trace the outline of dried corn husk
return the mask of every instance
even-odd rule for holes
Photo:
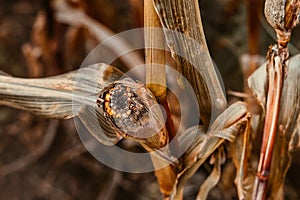
[[[98,93],[107,85],[119,79],[123,76],[123,73],[115,68],[104,64],[94,64],[84,68],[64,74],[52,77],[31,79],[11,77],[1,72],[0,79],[0,104],[24,110],[49,118],[62,119],[66,119],[78,116],[81,121],[89,131],[93,135],[101,142],[108,145],[112,145],[118,141],[115,133],[108,124],[97,108],[96,102]],[[102,128],[99,127],[99,121]],[[104,131],[105,135],[102,134]]]
[[[246,106],[246,104],[242,102],[236,102],[225,110],[221,115],[219,115],[213,123],[208,133],[206,133],[202,127],[193,127],[187,130],[188,135],[196,135],[196,140],[186,152],[183,161],[183,169],[178,175],[177,180],[175,184],[172,192],[171,199],[182,199],[183,191],[184,187],[186,183],[210,155],[226,140],[233,142],[241,127],[245,126],[248,122],[248,118],[249,118]],[[218,175],[213,178],[218,179]],[[206,188],[209,190],[212,188],[208,187]]]

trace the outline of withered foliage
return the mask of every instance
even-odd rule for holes
[[[47,76],[43,78],[17,78],[3,72],[0,73],[0,104],[30,112],[51,119],[66,119],[77,117],[90,133],[103,145],[114,145],[128,140],[133,141],[127,147],[142,147],[150,153],[154,168],[166,166],[155,171],[157,181],[164,199],[182,199],[188,191],[189,181],[193,181],[201,169],[206,169],[206,177],[195,185],[201,185],[195,195],[196,199],[207,199],[217,186],[220,193],[226,193],[229,188],[234,188],[239,199],[284,199],[284,181],[292,161],[290,153],[300,147],[300,55],[289,57],[287,45],[293,30],[300,21],[300,2],[296,0],[286,1],[266,1],[265,10],[267,19],[277,33],[277,45],[270,47],[267,62],[259,67],[262,60],[257,49],[258,27],[249,20],[248,28],[256,30],[249,31],[250,49],[249,54],[240,59],[245,80],[244,93],[231,91],[232,95],[246,97],[245,102],[233,100],[228,103],[219,78],[208,49],[200,14],[200,7],[197,0],[145,0],[145,13],[152,13],[151,17],[144,17],[145,25],[162,26],[164,34],[153,35],[150,31],[145,33],[145,43],[166,43],[172,53],[165,57],[165,52],[147,49],[145,55],[146,64],[158,63],[162,65],[166,62],[180,72],[187,80],[195,93],[199,108],[199,123],[190,125],[178,121],[180,115],[188,115],[192,112],[186,108],[186,113],[180,113],[178,107],[182,106],[172,98],[172,93],[166,90],[167,84],[175,84],[182,92],[187,87],[182,79],[175,79],[163,69],[148,68],[145,77],[149,80],[160,79],[161,87],[141,83],[126,75],[117,68],[106,63],[95,63],[67,73],[61,73],[60,64],[71,65],[79,62],[74,55],[82,56],[98,43],[103,41],[114,35],[114,32],[92,17],[87,1],[52,0],[48,7],[48,15],[44,12],[38,13],[33,29],[31,43],[23,45],[23,49],[30,77]],[[57,121],[50,121],[45,129],[39,128],[37,132],[45,132],[44,141],[33,153],[7,165],[0,166],[0,177],[4,177],[24,168],[45,153],[54,140]],[[121,57],[115,64],[129,69],[144,63],[143,55],[135,51]],[[40,183],[49,192],[57,192],[57,198],[73,199],[72,194],[50,187],[56,174],[55,170],[43,180],[37,176],[33,180]],[[121,172],[114,172],[112,181],[99,192],[98,199],[110,199],[122,177]],[[55,164],[58,170],[63,163],[85,152],[84,148],[79,144],[60,156]],[[116,40],[107,43],[107,48],[117,55],[130,49],[130,44],[116,36]],[[259,1],[248,1],[249,18],[258,18]],[[176,148],[183,146],[192,138],[193,142],[178,159],[174,159]],[[163,117],[160,109],[152,110],[159,102],[167,111],[167,124],[161,123]],[[138,1],[130,1],[133,9],[143,8],[142,3]],[[88,160],[83,160],[84,164],[97,171]],[[175,136],[176,131],[176,144],[172,147],[168,145]],[[231,199],[230,195],[220,194],[217,198]],[[155,77],[156,69],[164,75]],[[134,16],[140,16],[141,10],[137,10]],[[141,24],[140,19],[135,21],[137,27]],[[64,41],[65,49],[59,44]],[[251,8],[251,2],[258,4]],[[153,131],[154,135],[144,136]],[[184,124],[180,130],[178,123]],[[153,56],[156,52],[161,56]],[[65,56],[59,56],[63,51]],[[116,105],[117,100],[122,104]]]

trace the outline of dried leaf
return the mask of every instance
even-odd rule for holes
[[[212,117],[217,116],[225,110],[226,106],[226,100],[220,83],[207,47],[201,20],[198,0],[179,0],[175,1],[169,0],[154,0],[154,4],[161,21],[165,33],[166,41],[171,50],[172,55],[179,64],[178,66],[178,70],[190,82],[197,97],[201,113],[201,118],[207,128],[211,117],[212,108],[216,111]]]
[[[300,117],[298,117],[298,122],[296,122],[297,124],[296,123],[295,128],[292,134],[292,137],[289,144],[289,150],[291,151],[296,150],[300,148]]]
[[[214,167],[210,175],[209,175],[201,186],[197,196],[196,200],[206,200],[209,193],[218,183],[221,177],[221,173],[222,155],[221,148],[219,148],[219,151],[217,151],[213,158],[214,158]]]
[[[11,76],[11,75],[1,70],[0,71],[0,75],[3,76]]]
[[[280,113],[278,123],[278,128],[276,136],[270,176],[270,182],[272,182],[271,186],[268,189],[268,193],[273,195],[269,198],[281,196],[283,199],[283,192],[282,188],[284,179],[291,162],[290,158],[289,151],[294,149],[299,148],[297,141],[299,137],[300,105],[300,65],[299,67],[300,59],[300,54],[289,59],[288,64],[288,70],[286,79],[284,80],[284,84],[282,92],[282,96],[280,106]],[[264,110],[265,110],[266,95],[267,71],[266,69],[267,65],[265,64],[261,67],[249,78],[248,82],[249,86],[252,90],[255,96]]]
[[[178,175],[178,177],[172,192],[171,199],[182,199],[183,191],[185,184],[209,156],[226,140],[233,142],[241,127],[245,125],[248,121],[248,116],[247,111],[246,104],[242,102],[236,102],[236,103],[227,108],[223,113],[216,118],[206,135],[200,127],[194,127],[186,131],[188,131],[186,135],[196,135],[197,138],[191,147],[187,150],[184,158],[183,159],[183,169]]]
[[[250,114],[249,116],[249,120],[244,129],[241,129],[235,141],[232,145],[231,152],[232,159],[236,168],[236,175],[235,182],[239,199],[248,199],[250,200],[252,197],[253,185],[254,179],[255,177],[253,173],[252,174],[250,169],[249,171],[250,166],[248,166],[249,156],[251,146],[250,140],[250,133],[251,125]]]
[[[110,66],[103,64],[95,64],[65,74],[46,78],[26,79],[0,75],[0,104],[28,111],[48,118],[65,119],[71,118],[78,115],[82,122],[89,131],[101,142],[110,146],[118,141],[115,133],[110,128],[99,112],[96,102],[99,93],[104,87],[113,82],[120,79],[124,74],[112,66]],[[99,125],[99,121],[100,119],[100,124],[103,128],[105,135],[101,134],[103,132]]]

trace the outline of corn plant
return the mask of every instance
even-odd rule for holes
[[[138,81],[108,63],[96,63],[68,73],[44,78],[16,78],[1,71],[0,80],[0,104],[28,111],[47,118],[62,119],[77,118],[94,138],[100,143],[109,146],[113,146],[123,140],[133,141],[142,146],[150,155],[158,183],[164,199],[183,199],[184,189],[188,182],[209,158],[213,169],[199,189],[197,199],[206,199],[211,191],[219,182],[222,177],[222,165],[231,157],[236,171],[235,184],[239,199],[284,199],[284,179],[291,162],[290,151],[299,148],[300,106],[300,55],[289,57],[288,45],[293,30],[300,21],[300,2],[296,0],[282,1],[265,0],[265,16],[277,35],[277,44],[270,46],[267,54],[267,61],[259,67],[259,62],[255,62],[256,47],[250,47],[249,60],[244,64],[250,66],[253,73],[247,75],[248,95],[253,95],[261,111],[257,113],[252,112],[253,99],[228,103],[208,49],[202,24],[198,0],[144,0],[145,47],[145,60],[135,53],[128,57],[124,56],[120,59],[127,65],[145,64],[146,83]],[[165,44],[168,46],[176,70],[183,77],[176,77],[176,85],[183,91],[193,90],[195,97],[195,102],[199,108],[196,115],[197,123],[178,131],[172,112],[174,105],[170,104],[168,80],[172,78],[167,69],[166,51],[155,47]],[[56,17],[63,21],[76,24],[86,28],[100,40],[104,40],[113,33],[100,27],[79,9],[69,7],[67,1],[55,0],[53,5],[61,11]],[[108,45],[120,45],[120,49],[127,48],[129,44],[117,38],[115,42]],[[247,1],[250,10],[254,8],[254,20],[256,15],[255,1]],[[176,153],[186,146],[182,155]],[[253,150],[257,146],[261,148],[260,152]]]

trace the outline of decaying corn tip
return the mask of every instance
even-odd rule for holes
[[[101,91],[97,100],[97,104],[100,110],[100,111],[111,125],[122,137],[146,143],[151,147],[158,148],[165,146],[168,140],[161,111],[154,96],[143,84],[135,82],[128,78],[115,82],[106,87]]]
[[[282,29],[284,28],[284,24],[285,8],[286,0],[266,0],[265,2],[265,6],[264,10],[266,18],[270,25],[275,29]]]
[[[290,31],[299,23],[300,11],[300,1],[298,0],[266,0],[265,3],[265,8],[264,10],[266,18],[269,23],[274,29],[278,29],[282,31]]]

